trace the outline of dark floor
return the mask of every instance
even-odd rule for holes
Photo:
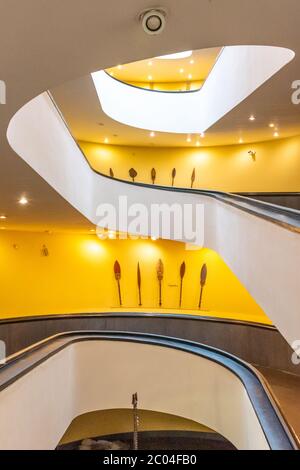
[[[203,433],[195,432],[173,431],[152,431],[150,432],[143,432],[139,433],[139,450],[236,450],[232,444],[217,433]],[[91,445],[92,449],[87,449],[89,446],[89,440],[81,441],[59,446],[57,450],[117,450],[111,447],[109,443],[115,443],[120,446],[120,449],[132,449],[132,433],[122,434],[98,437],[92,439]],[[108,448],[102,445],[103,440],[108,442]],[[92,443],[100,440],[100,449],[97,445]]]

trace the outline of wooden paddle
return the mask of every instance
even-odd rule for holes
[[[139,299],[139,306],[142,306],[141,291],[141,276],[140,265],[138,262],[137,273],[137,281],[138,285]]]
[[[181,307],[182,303],[182,297],[183,281],[184,275],[185,277],[186,265],[184,261],[181,265],[180,270],[180,276],[181,280],[180,285],[180,294],[179,303],[179,307]]]
[[[173,168],[172,173],[172,186],[174,186],[174,183],[176,175],[176,170],[177,169]]]
[[[122,302],[121,289],[120,285],[121,273],[121,269],[120,265],[118,261],[116,261],[114,265],[114,268],[115,278],[117,282],[118,288],[119,300],[120,306],[122,306]]]
[[[195,181],[196,172],[194,167],[191,177],[191,187],[192,189]]]
[[[137,175],[137,173],[135,169],[133,168],[132,167],[129,171],[129,175],[132,179],[133,183],[134,182]]]
[[[155,168],[152,168],[151,172],[151,176],[152,184],[155,184],[156,176],[156,172]]]
[[[207,266],[205,263],[202,267],[200,277],[200,296],[198,308],[201,309],[202,304],[202,300],[203,290],[205,286],[207,278]]]
[[[162,282],[164,274],[164,267],[163,263],[161,259],[159,259],[157,266],[157,277],[159,284],[159,306],[162,306]]]

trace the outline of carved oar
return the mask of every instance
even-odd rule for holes
[[[120,285],[121,273],[121,269],[120,265],[118,261],[116,261],[114,265],[114,268],[115,278],[117,282],[118,287],[119,301],[121,307],[122,305],[121,289]]]
[[[180,270],[180,276],[181,280],[180,285],[180,294],[179,303],[179,307],[181,307],[182,303],[182,297],[183,281],[184,275],[185,277],[186,265],[184,261],[181,265]]]
[[[207,266],[205,263],[202,267],[200,277],[200,287],[201,287],[200,291],[200,295],[199,304],[198,308],[201,309],[202,304],[202,300],[203,290],[206,283],[207,277]]]
[[[132,179],[133,182],[135,182],[135,177],[136,179],[137,174],[136,170],[133,168],[132,167],[129,171],[129,175]]]
[[[138,434],[139,421],[138,410],[138,394],[136,393],[132,395],[133,417],[134,424],[133,441],[133,446],[134,450],[138,450],[138,443],[139,445]]]
[[[137,273],[137,281],[138,285],[139,299],[139,306],[142,306],[141,291],[141,276],[140,265],[138,262]]]
[[[196,171],[195,173],[195,169],[194,167],[191,177],[191,187],[192,189],[195,181]]]
[[[164,272],[164,267],[163,263],[161,259],[159,259],[157,266],[157,278],[159,282],[159,306],[162,306],[162,283]]]
[[[155,184],[156,176],[156,172],[155,168],[152,168],[151,172],[151,176],[152,184]]]
[[[172,186],[174,186],[174,183],[176,175],[176,170],[177,169],[173,168],[172,173]]]

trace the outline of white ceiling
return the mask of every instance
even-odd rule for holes
[[[75,77],[88,77],[91,72],[111,67],[115,65],[184,50],[193,50],[237,44],[261,44],[281,46],[293,49],[296,53],[296,59],[242,104],[211,129],[204,140],[207,144],[230,143],[233,134],[243,135],[245,141],[270,137],[270,129],[265,130],[270,120],[278,122],[281,137],[299,133],[299,108],[291,103],[291,81],[299,79],[300,61],[300,4],[299,0],[267,0],[255,1],[227,0],[223,2],[212,0],[162,0],[159,4],[168,10],[167,27],[161,36],[146,36],[137,19],[140,11],[151,5],[148,0],[135,0],[100,2],[96,0],[29,0],[25,2],[0,0],[0,8],[3,20],[0,31],[0,79],[5,80],[7,88],[7,105],[0,105],[0,213],[8,214],[8,219],[0,224],[10,228],[61,229],[88,229],[89,223],[60,197],[11,150],[6,140],[6,131],[11,118],[23,104],[47,89],[58,89],[63,84],[73,81],[65,98],[67,107],[73,102],[74,90],[80,90],[83,83]],[[76,95],[80,112],[80,127],[82,134],[75,137],[90,140],[91,134],[98,134],[100,141],[108,130],[119,135],[113,138],[117,144],[134,137],[136,143],[145,142],[145,134],[135,131],[129,136],[127,126],[114,128],[103,116],[95,98],[95,91],[89,78],[82,78],[91,104],[91,111],[81,94]],[[15,200],[25,191],[31,202],[27,207],[19,207]],[[254,112],[258,119],[250,124],[247,117]],[[165,141],[156,139],[156,145],[163,145]],[[91,129],[89,123],[91,114],[94,121]],[[180,140],[173,144],[182,145]],[[106,126],[98,126],[101,121]]]

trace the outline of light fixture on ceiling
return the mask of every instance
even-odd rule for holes
[[[188,76],[188,80],[192,80],[192,74],[189,74]]]
[[[104,144],[108,144],[109,143],[109,139],[106,137],[104,140]]]
[[[162,56],[156,57],[157,59],[170,60],[175,60],[187,58],[191,56],[192,55],[192,51],[184,51],[178,53],[170,54]]]
[[[110,231],[108,235],[109,239],[115,239],[116,237],[116,236],[115,232],[111,231]]]
[[[122,70],[123,66],[121,65],[119,65],[117,66],[118,70]]]
[[[191,65],[195,64],[194,63],[194,59],[191,59],[190,62]]]
[[[197,148],[198,147],[201,145],[199,141],[197,141],[196,144]]]
[[[256,119],[254,115],[252,115],[249,117],[249,121],[255,121]]]
[[[243,144],[244,142],[242,138],[239,139],[239,144]]]
[[[152,81],[153,79],[152,75],[149,75],[148,78],[149,81]]]
[[[192,140],[190,135],[188,135],[186,140],[189,144],[191,141]]]
[[[28,199],[24,196],[23,196],[18,200],[20,201],[18,201],[20,205],[27,205],[28,203]]]
[[[152,66],[153,64],[154,63],[150,60],[149,62],[148,60],[148,66]]]
[[[184,73],[184,69],[182,67],[179,71],[181,74]]]
[[[4,215],[0,215],[0,219],[3,220],[7,219],[7,216],[3,214]]]
[[[155,137],[155,133],[156,132],[152,131],[151,130],[150,135],[151,138]]]
[[[147,9],[140,14],[140,20],[142,24],[143,29],[146,34],[153,35],[161,34],[165,27],[166,23],[166,12],[162,9]]]
[[[275,131],[273,135],[276,139],[277,138],[279,137],[279,132],[277,131]]]
[[[274,128],[275,126],[275,124],[274,123],[270,123],[269,126],[270,128]]]

